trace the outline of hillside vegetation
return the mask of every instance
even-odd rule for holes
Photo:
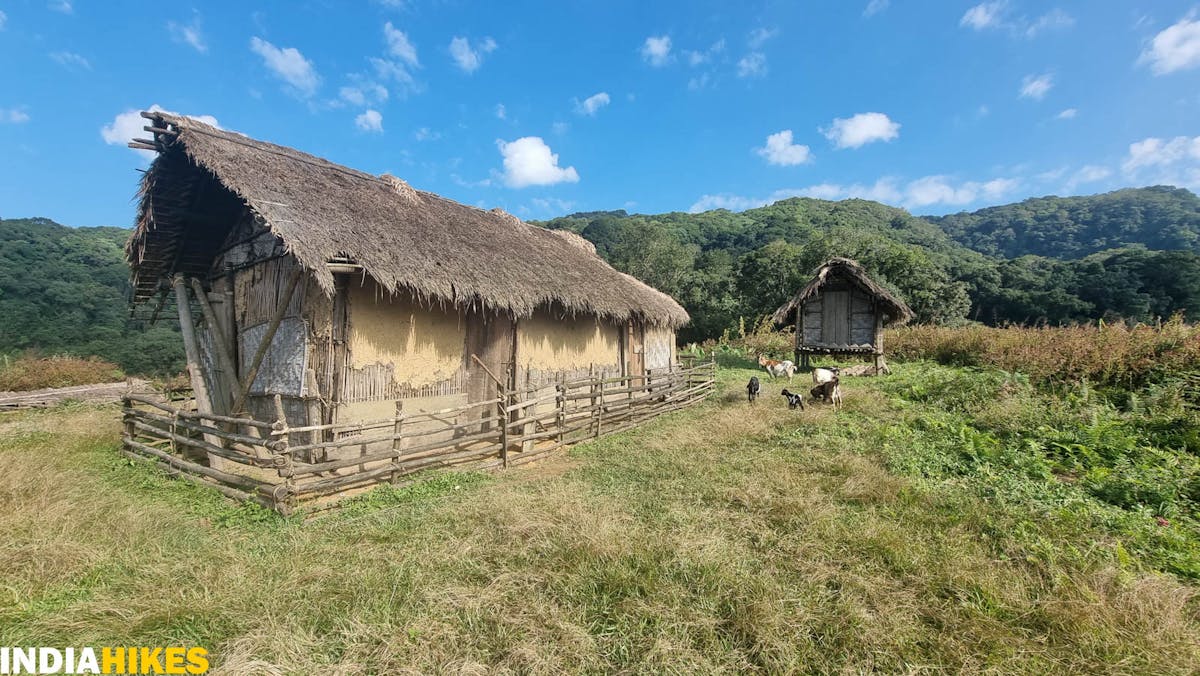
[[[0,356],[30,350],[43,355],[68,354],[78,356],[97,356],[115,363],[128,372],[142,374],[174,373],[182,368],[182,348],[176,329],[166,320],[151,328],[129,318],[129,271],[124,261],[123,246],[129,231],[114,227],[70,228],[46,219],[0,219],[0,332]]]
[[[958,242],[985,254],[1010,258],[1029,255],[1068,259],[1079,258],[1105,250],[1134,246],[1155,250],[1183,250],[1200,253],[1200,198],[1187,190],[1168,186],[1155,186],[1141,189],[1126,189],[1090,196],[1033,198],[1017,203],[939,217],[925,217],[930,222],[937,225]]]
[[[0,417],[0,524],[10,544],[0,551],[7,592],[0,606],[0,643],[7,645],[202,645],[223,673],[576,672],[821,672],[1194,673],[1200,669],[1200,558],[1195,455],[1168,457],[1173,431],[1195,416],[1163,399],[1122,409],[1078,383],[1052,392],[1017,374],[989,368],[897,363],[894,377],[847,379],[843,411],[813,405],[805,412],[788,411],[774,381],[756,405],[744,403],[744,380],[760,372],[726,354],[719,396],[630,432],[574,447],[566,456],[500,474],[434,474],[407,488],[379,488],[342,509],[306,523],[235,505],[209,491],[119,459],[116,409],[77,407]]]

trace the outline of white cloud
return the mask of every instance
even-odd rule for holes
[[[863,12],[863,17],[871,17],[887,9],[890,3],[890,0],[870,0]]]
[[[538,211],[556,214],[566,214],[575,208],[575,202],[551,197],[545,198],[535,198],[531,199],[531,206]]]
[[[1074,119],[1078,113],[1077,109],[1073,108],[1068,108],[1061,111],[1056,117],[1057,119],[1061,119],[1065,120],[1070,119]]]
[[[142,128],[150,122],[140,116],[141,109],[136,108],[127,110],[116,115],[111,123],[102,127],[100,133],[104,142],[110,145],[125,145],[135,138],[149,138],[149,133]],[[187,116],[216,128],[221,128],[218,121],[215,117],[207,115]],[[152,112],[162,112],[174,115],[179,114],[164,109],[158,104],[154,104],[147,109]],[[133,150],[138,154],[148,159],[152,159],[157,153],[144,150]]]
[[[420,127],[414,133],[414,139],[421,142],[428,141],[434,141],[441,138],[441,134],[431,130],[427,127]]]
[[[858,113],[847,119],[839,118],[834,119],[829,128],[820,130],[838,148],[857,148],[869,143],[880,141],[887,142],[898,138],[901,125],[893,121],[885,114],[877,112]]]
[[[454,37],[449,46],[449,50],[457,66],[466,73],[471,73],[478,69],[482,64],[483,57],[496,49],[498,45],[491,37],[487,37],[473,48],[466,37]]]
[[[782,131],[769,135],[764,146],[756,149],[757,153],[766,159],[768,163],[780,166],[794,166],[812,161],[812,155],[808,146],[793,143],[793,132],[789,130]]]
[[[667,35],[661,36],[652,36],[646,38],[640,50],[643,59],[648,62],[651,66],[658,67],[664,66],[670,61],[671,43],[671,38]]]
[[[399,59],[411,67],[419,67],[417,51],[404,32],[398,29],[389,21],[384,25],[384,32],[389,54]]]
[[[342,86],[338,92],[338,97],[342,102],[359,107],[374,103],[381,103],[389,100],[389,92],[387,88],[375,82],[351,77],[358,80],[355,84]]]
[[[70,0],[57,0],[48,3],[48,8],[54,11],[65,14],[73,14],[73,6]]]
[[[1071,175],[1064,187],[1065,192],[1072,192],[1081,184],[1091,183],[1103,180],[1111,176],[1113,172],[1109,168],[1097,165],[1085,165]]]
[[[1138,63],[1149,63],[1153,72],[1157,75],[1163,75],[1200,66],[1200,20],[1195,20],[1194,14],[1190,14],[1157,34],[1143,52]]]
[[[2,11],[0,11],[0,30],[3,30],[5,28],[7,20],[7,15]]]
[[[296,93],[302,97],[311,97],[317,90],[320,80],[311,62],[305,58],[298,49],[290,47],[281,49],[271,43],[256,37],[252,37],[250,43],[251,50],[260,55],[266,67],[278,78],[285,82]]]
[[[173,41],[189,45],[197,51],[201,53],[206,53],[208,49],[201,30],[200,18],[197,15],[190,24],[182,24],[175,21],[168,21],[167,28]]]
[[[722,38],[709,47],[706,51],[685,50],[684,52],[689,66],[694,67],[710,62],[718,55],[724,51],[726,47],[726,41]]]
[[[495,115],[498,119],[505,120],[507,119],[507,113],[506,106],[502,103],[497,103],[494,110]]]
[[[1020,98],[1028,98],[1036,100],[1042,100],[1053,87],[1053,77],[1050,73],[1040,75],[1028,75],[1023,80],[1019,95]]]
[[[575,99],[575,110],[577,114],[592,116],[601,108],[610,103],[610,96],[605,92],[600,92],[580,101]]]
[[[762,77],[766,75],[767,69],[766,55],[760,52],[753,52],[748,54],[738,61],[737,66],[737,75],[741,78]]]
[[[1200,185],[1200,136],[1194,137],[1179,136],[1168,140],[1154,137],[1150,137],[1130,145],[1128,154],[1122,165],[1122,170],[1129,179],[1150,180],[1156,183],[1168,183],[1190,187]]]
[[[416,83],[415,79],[408,69],[405,64],[394,60],[375,57],[369,57],[368,60],[372,65],[378,78],[387,81],[392,81],[404,86],[402,88],[416,88]]]
[[[694,91],[706,88],[711,83],[712,79],[710,73],[703,73],[688,80],[688,89]]]
[[[497,140],[497,146],[503,158],[504,173],[503,180],[510,187],[519,188],[535,185],[551,185],[564,182],[574,183],[579,181],[579,175],[573,166],[563,168],[558,165],[559,158],[541,138],[532,136],[517,139],[511,142]]]
[[[960,26],[969,27],[976,31],[1003,25],[1002,16],[1007,4],[1005,0],[999,0],[992,2],[985,2],[974,6],[967,10],[960,20]]]
[[[894,178],[884,177],[871,184],[849,184],[823,183],[801,188],[775,190],[768,197],[754,198],[725,193],[704,195],[689,208],[691,212],[722,208],[738,211],[761,206],[792,197],[807,197],[829,200],[838,200],[855,198],[872,200],[913,209],[942,205],[949,206],[961,206],[982,200],[997,201],[1012,193],[1021,184],[1017,179],[999,178],[984,182],[969,181],[957,182],[947,176],[936,175],[919,178],[903,185]]]
[[[1031,23],[1025,28],[1024,33],[1026,37],[1032,38],[1043,32],[1051,30],[1068,28],[1074,25],[1075,21],[1073,17],[1062,10],[1056,8],[1040,17]]]
[[[553,133],[560,136],[565,135],[569,131],[570,127],[568,123],[559,121],[553,123],[551,128]]]
[[[369,109],[356,117],[354,121],[357,128],[363,131],[379,133],[383,131],[382,122],[382,115],[377,110]]]
[[[769,29],[762,27],[752,30],[749,35],[747,41],[750,48],[756,50],[779,33],[778,29]]]
[[[67,51],[50,52],[50,58],[66,68],[71,69],[91,70],[91,64],[86,58],[79,54]]]
[[[0,123],[15,124],[20,124],[30,120],[30,116],[25,112],[23,108],[7,108],[9,109],[0,108]]]

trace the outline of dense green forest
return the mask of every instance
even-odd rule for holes
[[[129,318],[129,273],[124,261],[123,245],[130,232],[116,227],[70,228],[42,218],[0,220],[0,323],[0,355],[31,350],[45,354],[69,353],[82,356],[97,355],[118,364],[129,373],[172,373],[182,369],[182,349],[177,330],[167,321],[150,328]]]
[[[677,297],[693,316],[693,323],[681,332],[681,340],[696,340],[714,336],[742,321],[753,323],[782,303],[822,261],[833,255],[853,256],[909,302],[919,322],[951,324],[966,321],[1060,324],[1099,318],[1151,321],[1179,312],[1195,319],[1200,310],[1200,199],[1184,189],[1156,187],[1124,190],[1090,197],[1044,198],[947,217],[921,218],[875,202],[854,199],[837,202],[797,197],[740,213],[718,210],[695,214],[630,215],[622,211],[581,213],[541,223],[548,228],[573,230],[591,241],[613,265]],[[1003,240],[1010,231],[1024,233],[1017,241],[1050,243],[1010,259],[979,243]]]
[[[909,302],[920,322],[952,324],[968,321],[1060,324],[1102,318],[1149,322],[1181,311],[1189,318],[1200,317],[1200,199],[1183,188],[1151,187],[1084,197],[1046,197],[969,213],[920,218],[876,202],[855,199],[835,202],[797,197],[740,213],[725,211],[639,215],[622,211],[578,213],[539,224],[548,228],[573,230],[588,239],[611,264],[680,299],[694,321],[679,334],[682,341],[698,341],[759,320],[781,304],[821,262],[834,255],[852,256]],[[102,356],[132,373],[166,373],[180,368],[182,349],[171,321],[148,327],[129,318],[127,273],[121,248],[129,231],[117,228],[71,228],[37,218],[0,221],[0,355],[27,350]]]

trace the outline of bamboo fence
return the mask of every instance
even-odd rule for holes
[[[274,397],[275,419],[271,422],[199,412],[131,393],[123,397],[124,456],[157,466],[178,477],[209,486],[234,499],[252,501],[285,514],[318,501],[329,502],[379,483],[398,483],[417,471],[448,467],[490,469],[520,465],[544,457],[571,444],[626,430],[660,415],[699,403],[715,389],[715,360],[615,377],[584,377],[534,389],[511,390],[497,386],[493,398],[435,411],[408,411],[399,399],[394,417],[368,421],[289,427],[280,395]]]

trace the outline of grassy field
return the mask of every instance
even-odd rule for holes
[[[849,381],[844,410],[788,411],[773,382],[758,405],[746,405],[740,387],[754,371],[729,365],[719,372],[724,390],[708,403],[629,432],[577,447],[563,457],[500,474],[434,474],[409,488],[376,490],[341,511],[308,521],[280,519],[120,460],[116,409],[73,407],[0,416],[0,645],[202,645],[214,653],[214,673],[595,672],[854,672],[869,671],[1193,673],[1200,669],[1200,554],[1192,419],[1167,396],[1121,410],[1082,389],[1046,395],[1018,375],[922,362],[897,366],[895,376]]]

